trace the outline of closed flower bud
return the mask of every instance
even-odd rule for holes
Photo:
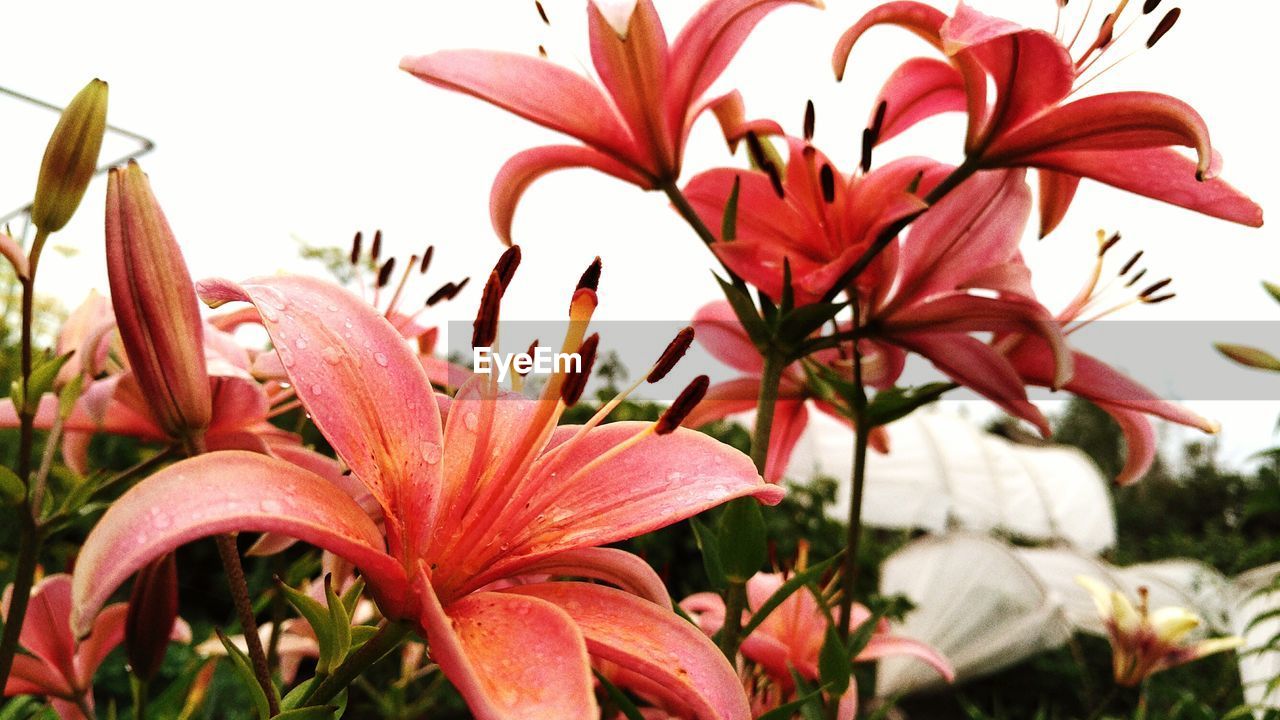
[[[55,232],[63,228],[74,214],[84,195],[96,168],[105,132],[108,100],[108,86],[106,82],[94,79],[80,91],[62,113],[47,146],[40,169],[31,214],[31,221],[42,231]]]
[[[200,438],[211,418],[211,394],[203,347],[203,330],[193,283],[175,238],[142,170],[132,161],[127,167],[110,171],[106,204],[106,257],[111,296],[120,335],[134,377],[158,424],[174,439],[185,442]]]
[[[177,570],[175,556],[171,553],[146,566],[136,574],[126,616],[125,635],[125,647],[130,669],[140,680],[150,680],[160,668],[173,632],[178,610]]]

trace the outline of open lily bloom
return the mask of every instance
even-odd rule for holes
[[[834,51],[833,64],[838,78],[843,75],[854,43],[870,28],[882,24],[899,25],[926,40],[946,56],[947,62],[920,57],[902,64],[880,92],[885,114],[878,140],[889,139],[925,118],[947,111],[966,111],[969,115],[965,151],[978,168],[1031,167],[1040,169],[1041,234],[1048,234],[1063,218],[1083,177],[1215,217],[1253,226],[1262,225],[1262,208],[1236,189],[1216,177],[1221,160],[1211,148],[1208,129],[1200,115],[1189,105],[1171,96],[1147,92],[1116,92],[1070,100],[1071,96],[1095,76],[1087,74],[1120,37],[1114,28],[1129,2],[1122,0],[1081,56],[1073,60],[1068,45],[1054,35],[982,14],[961,1],[952,17],[925,3],[899,0],[875,7],[845,33]],[[1174,14],[1157,25],[1147,44],[1154,45],[1178,17]],[[1195,149],[1195,160],[1183,155],[1178,146]]]
[[[811,592],[801,588],[780,604],[741,645],[742,656],[756,664],[785,694],[794,692],[791,669],[810,680],[819,680],[819,655],[828,627],[828,618]],[[928,664],[950,682],[955,676],[949,662],[932,648],[920,642],[893,634],[887,621],[879,620],[867,644],[853,660],[870,661],[893,655],[912,656]],[[682,601],[681,605],[710,636],[723,626],[725,615],[724,601],[713,593],[698,593]],[[763,605],[787,579],[780,573],[759,573],[747,582],[748,606],[752,612]],[[856,716],[858,693],[854,682],[841,700],[839,718],[849,720]],[[859,604],[854,604],[850,626],[856,628],[871,620],[871,611]]]
[[[75,573],[75,628],[84,631],[116,585],[148,561],[196,538],[231,531],[272,532],[296,537],[347,559],[360,570],[383,615],[413,622],[429,644],[431,655],[480,718],[528,717],[588,718],[598,715],[588,657],[597,656],[655,679],[703,718],[746,718],[746,700],[731,667],[710,641],[672,612],[662,584],[645,562],[623,551],[599,547],[665,526],[737,497],[751,496],[776,504],[783,492],[760,478],[744,454],[687,429],[659,435],[649,422],[555,427],[564,407],[565,374],[552,375],[538,401],[501,391],[491,377],[476,376],[459,390],[444,422],[423,367],[390,323],[365,302],[332,284],[293,275],[244,282],[206,281],[199,288],[207,303],[250,301],[257,307],[276,348],[293,347],[283,363],[302,403],[341,458],[375,498],[385,518],[381,529],[345,491],[320,476],[267,456],[230,451],[179,462],[139,483],[111,507],[85,542]],[[582,288],[574,295],[566,353],[579,348],[596,301],[594,290]],[[494,590],[494,582],[536,573],[604,580],[623,589],[572,581],[523,584]]]
[[[1027,399],[1025,384],[1000,352],[972,335],[977,332],[1017,332],[1041,336],[1053,353],[1052,386],[1059,386],[1071,376],[1070,357],[1052,315],[1032,297],[1028,275],[1012,266],[1030,210],[1032,199],[1021,170],[982,173],[966,181],[918,218],[905,236],[899,237],[874,259],[852,289],[859,301],[860,351],[872,362],[863,380],[874,387],[890,387],[902,373],[907,351],[923,356],[953,380],[985,396],[1016,417],[1027,419],[1047,435],[1048,425],[1040,411]],[[797,302],[817,299],[864,253],[878,232],[924,207],[920,198],[950,172],[950,168],[925,159],[898,160],[862,177],[846,178],[823,156],[801,140],[790,139],[791,158],[777,192],[766,172],[718,169],[695,177],[688,188],[691,202],[711,227],[718,227],[736,177],[740,179],[739,238],[712,246],[734,272],[776,297],[780,296],[785,260],[792,266]]]
[[[88,629],[88,636],[77,642],[70,627],[72,580],[68,574],[47,576],[34,587],[30,600],[28,621],[24,623],[19,642],[30,655],[15,655],[12,673],[4,689],[4,696],[39,695],[48,697],[60,720],[86,720],[82,708],[93,708],[92,683],[94,674],[109,653],[124,641],[128,604],[118,603],[104,608]],[[190,629],[182,620],[174,622],[172,640],[182,642],[190,642]],[[5,593],[3,612],[8,615],[10,587]]]
[[[1116,481],[1123,485],[1137,481],[1150,469],[1156,457],[1157,441],[1149,415],[1211,433],[1218,432],[1218,424],[1163,398],[1099,359],[1077,350],[1072,350],[1073,375],[1059,387],[1099,406],[1114,418],[1123,432],[1127,447],[1127,460]],[[1143,254],[1140,250],[1125,261],[1110,281],[1103,284],[1105,266],[1119,237],[1099,232],[1099,248],[1093,270],[1078,294],[1055,318],[1067,336],[1095,321],[1132,305],[1160,303],[1175,297],[1168,289],[1171,280],[1161,280],[1144,286],[1137,284],[1148,272],[1138,264]],[[1020,376],[1028,383],[1049,387],[1053,384],[1053,350],[1039,337],[1012,337],[998,338],[994,345],[1003,352]],[[1005,269],[1008,274],[1026,276],[1030,272],[1016,259]]]
[[[695,427],[756,408],[759,395],[763,360],[727,301],[715,301],[701,308],[695,315],[693,321],[697,341],[720,361],[741,372],[743,376],[710,386],[705,397],[685,420],[687,427]],[[778,392],[764,477],[770,482],[780,482],[787,471],[791,455],[807,423],[810,406],[848,423],[850,413],[811,392],[801,363],[794,363],[783,372]],[[887,452],[887,434],[880,428],[873,430],[869,442],[880,452]],[[833,351],[821,354],[825,359],[839,354]]]
[[[650,190],[678,180],[686,139],[695,120],[705,110],[712,109],[726,128],[736,128],[744,112],[737,92],[710,99],[703,98],[757,24],[767,13],[790,2],[821,6],[820,0],[710,0],[699,10],[670,45],[651,0],[607,4],[590,1],[587,10],[592,59],[599,84],[544,59],[508,53],[477,50],[444,51],[401,61],[401,68],[431,84],[476,96],[536,123],[578,139],[584,144],[540,147],[517,154],[501,169],[491,192],[490,217],[500,237],[509,244],[512,219],[519,198],[530,183],[549,171],[572,167],[589,167]]]
[[[1135,687],[1153,674],[1212,654],[1236,649],[1244,644],[1244,639],[1236,636],[1188,642],[1189,636],[1203,624],[1200,617],[1184,608],[1171,606],[1149,611],[1146,588],[1139,588],[1140,601],[1137,607],[1121,592],[1110,588],[1094,578],[1079,575],[1075,580],[1088,591],[1107,630],[1112,647],[1114,678],[1117,684],[1126,687]]]

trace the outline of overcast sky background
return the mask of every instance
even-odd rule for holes
[[[152,138],[158,146],[143,162],[196,276],[238,277],[302,268],[294,239],[346,247],[354,230],[384,229],[389,250],[404,255],[436,243],[435,271],[415,288],[415,302],[448,278],[485,274],[502,249],[490,229],[487,206],[490,181],[505,159],[520,150],[562,138],[480,102],[431,87],[396,69],[401,56],[459,47],[483,47],[533,53],[543,44],[553,59],[578,69],[588,64],[583,0],[543,0],[553,27],[543,27],[530,0],[389,3],[229,2],[214,4],[79,1],[7,4],[2,16],[9,31],[0,47],[1,84],[53,102],[64,103],[92,76],[110,81],[110,122]],[[606,262],[599,318],[680,320],[720,294],[709,273],[710,256],[661,198],[586,170],[552,174],[532,187],[516,215],[515,234],[525,251],[525,264],[504,308],[505,318],[557,319],[581,270],[598,253]],[[1273,230],[1238,227],[1086,182],[1063,226],[1046,242],[1027,239],[1025,251],[1041,296],[1052,309],[1072,296],[1091,267],[1095,229],[1123,230],[1129,251],[1144,247],[1152,275],[1175,277],[1176,302],[1128,310],[1120,319],[1203,320],[1280,320],[1280,309],[1258,288],[1261,278],[1280,279],[1280,256]],[[1134,89],[1170,92],[1193,104],[1206,117],[1225,160],[1224,176],[1271,212],[1277,190],[1273,169],[1280,163],[1275,136],[1274,28],[1280,25],[1280,7],[1272,3],[1187,0],[1179,26],[1152,51],[1138,53],[1090,87],[1088,92]],[[717,87],[742,89],[751,116],[772,116],[798,134],[805,100],[817,103],[817,143],[846,170],[857,163],[857,141],[876,91],[898,62],[932,50],[904,32],[882,28],[856,47],[845,83],[834,82],[829,59],[835,40],[872,2],[829,0],[826,11],[786,6],[765,19]],[[52,252],[41,266],[41,288],[73,306],[89,287],[106,288],[101,235],[104,181],[97,180],[76,219],[54,242],[81,250],[69,259]],[[28,201],[53,115],[0,97],[0,213]],[[1194,402],[1196,409],[1223,422],[1223,456],[1234,462],[1269,444],[1280,402]],[[877,161],[916,152],[956,161],[963,130],[959,116],[932,121],[883,147]],[[710,117],[697,126],[686,160],[685,174],[732,162]],[[1054,26],[1054,0],[975,0],[975,6],[1040,28]],[[692,1],[656,0],[671,39],[696,6]],[[474,286],[434,316],[441,321],[470,318],[480,291]],[[1111,57],[1119,58],[1146,40],[1157,13],[1123,39]],[[1176,398],[1179,358],[1169,357],[1167,377],[1141,379]],[[128,151],[131,143],[115,138],[104,148],[104,158]],[[1072,2],[1063,23],[1075,27],[1086,2]],[[1100,0],[1085,35],[1090,36],[1111,4]],[[1224,338],[1280,348],[1276,337]]]

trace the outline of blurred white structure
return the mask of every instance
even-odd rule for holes
[[[1208,565],[1189,560],[1171,560],[1119,568],[1091,555],[1068,547],[1019,548],[987,535],[963,532],[917,539],[889,557],[882,567],[880,589],[884,595],[906,595],[916,607],[899,627],[901,633],[932,645],[952,661],[960,682],[995,673],[1043,651],[1064,645],[1074,632],[1106,635],[1089,595],[1074,579],[1087,574],[1134,597],[1139,586],[1149,589],[1151,607],[1174,605],[1190,608],[1206,620],[1200,635],[1241,634],[1248,642],[1239,660],[1248,703],[1263,703],[1267,682],[1280,674],[1280,652],[1248,654],[1247,649],[1263,645],[1280,630],[1280,615],[1248,627],[1262,613],[1280,608],[1280,592],[1257,594],[1280,573],[1280,564],[1256,569],[1230,581]],[[914,664],[897,659],[881,660],[877,681],[877,694],[887,696],[939,687],[940,679]],[[1280,707],[1280,694],[1273,693],[1265,702]]]
[[[1098,553],[1114,545],[1116,536],[1114,511],[1106,479],[1080,450],[1061,446],[1036,447],[1017,444],[988,432],[965,418],[939,411],[920,411],[888,427],[891,451],[885,455],[869,452],[863,521],[873,527],[919,529],[938,534],[952,530],[997,531],[1039,542],[1065,542],[1085,552]],[[841,480],[839,499],[832,509],[833,517],[843,520],[848,498],[853,436],[847,426],[821,413],[813,413],[790,462],[789,475],[796,478],[811,478],[815,472]]]
[[[1235,590],[1232,616],[1233,632],[1245,638],[1245,645],[1240,654],[1240,670],[1246,703],[1264,708],[1280,708],[1280,688],[1268,689],[1268,684],[1280,675],[1280,649],[1273,645],[1271,651],[1255,652],[1280,634],[1280,593],[1273,584],[1280,575],[1280,562],[1246,572],[1235,578],[1233,585]],[[1273,613],[1261,619],[1267,613]]]

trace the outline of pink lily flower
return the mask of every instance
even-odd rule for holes
[[[685,420],[685,426],[693,428],[756,408],[764,362],[728,302],[720,300],[702,307],[694,316],[695,339],[720,361],[741,372],[743,376],[710,386],[703,400]],[[810,391],[802,363],[797,362],[785,369],[780,383],[764,477],[771,483],[780,482],[787,471],[791,455],[808,422],[809,407],[814,408],[851,425],[847,408],[839,407]],[[887,433],[878,428],[873,430],[869,442],[879,452],[888,452]],[[822,353],[823,359],[830,359],[838,353]]]
[[[1123,485],[1135,482],[1143,477],[1153,464],[1158,449],[1155,434],[1149,415],[1211,433],[1218,432],[1218,424],[1158,395],[1099,359],[1079,351],[1071,350],[1074,372],[1070,380],[1060,385],[1061,389],[1093,402],[1113,417],[1119,425],[1126,440],[1127,460],[1115,482]],[[1147,272],[1137,264],[1142,252],[1133,255],[1117,273],[1117,280],[1100,287],[1108,252],[1120,238],[1117,234],[1108,239],[1101,231],[1098,236],[1099,250],[1093,271],[1078,294],[1055,318],[1067,336],[1097,320],[1134,304],[1155,304],[1172,299],[1175,295],[1166,291],[1170,281],[1162,280],[1136,291],[1130,290]],[[995,344],[1027,383],[1048,387],[1052,385],[1053,352],[1039,337],[1011,336],[997,339]],[[1024,276],[1029,274],[1019,257],[1009,264],[1008,273]],[[1123,290],[1112,290],[1122,284]]]
[[[828,627],[828,619],[812,592],[801,589],[782,602],[741,645],[742,656],[755,664],[786,694],[794,694],[791,668],[808,680],[819,680],[819,655]],[[888,621],[881,619],[867,644],[853,660],[858,662],[872,661],[897,654],[914,657],[928,664],[949,682],[954,681],[955,673],[947,659],[924,643],[892,633]],[[696,593],[680,603],[708,635],[716,633],[725,622],[724,600],[714,593]],[[749,612],[754,612],[780,588],[786,579],[782,573],[758,573],[747,582]],[[840,701],[838,718],[850,720],[856,716],[859,699],[855,680]],[[851,625],[856,628],[871,620],[871,613],[865,606],[854,604]]]
[[[33,588],[28,613],[29,621],[24,624],[18,643],[30,654],[15,655],[12,673],[4,689],[4,697],[23,695],[46,695],[61,720],[87,720],[84,710],[93,708],[92,681],[97,669],[113,649],[124,641],[128,605],[119,602],[104,608],[80,641],[73,635],[70,620],[72,604],[72,577],[63,573],[45,577]],[[178,642],[190,642],[190,628],[180,619],[174,622],[171,639]],[[6,589],[3,605],[4,614],[8,614],[10,588]]]
[[[358,567],[384,616],[412,622],[429,644],[432,657],[479,718],[549,717],[586,719],[598,716],[588,656],[604,658],[664,684],[702,718],[747,718],[746,700],[731,668],[709,639],[673,614],[663,586],[649,565],[625,551],[600,547],[668,525],[736,497],[753,496],[770,504],[781,500],[781,489],[763,482],[746,456],[701,434],[681,429],[661,436],[650,423],[555,427],[564,406],[565,374],[552,375],[538,401],[500,392],[489,377],[476,377],[459,390],[444,421],[422,366],[390,323],[363,301],[334,285],[303,277],[276,276],[244,282],[205,281],[199,290],[207,302],[249,301],[257,308],[276,348],[293,348],[283,361],[301,402],[342,459],[375,498],[385,518],[381,529],[348,494],[323,477],[265,455],[229,451],[179,462],[139,483],[111,507],[87,539],[75,570],[73,626],[83,633],[116,585],[148,561],[196,538],[229,531],[270,532],[293,536],[343,557]],[[582,287],[574,295],[566,353],[579,347],[596,302],[594,290]],[[622,589],[569,580],[493,587],[501,580],[538,573],[603,580]]]
[[[856,282],[865,363],[864,381],[875,387],[890,387],[901,374],[907,351],[921,355],[956,382],[969,387],[1048,434],[1048,422],[1028,399],[1023,381],[1001,354],[971,335],[978,331],[1039,334],[1053,351],[1052,386],[1059,387],[1071,376],[1071,362],[1056,321],[1031,295],[1029,277],[1010,272],[1032,200],[1021,170],[982,173],[963,183],[912,223],[910,231],[880,253]],[[791,265],[797,303],[816,300],[859,258],[883,228],[922,209],[922,200],[907,188],[924,195],[951,170],[930,160],[910,158],[893,162],[865,176],[845,178],[821,153],[794,137],[785,177],[775,181],[764,171],[714,170],[693,178],[687,193],[696,210],[713,227],[718,227],[736,177],[739,181],[738,239],[712,245],[731,270],[777,299],[781,294],[784,259]],[[747,361],[744,350],[724,353],[726,362],[758,371],[758,359]],[[746,387],[717,389],[713,400],[732,390],[740,402],[747,401]]]
[[[736,128],[743,116],[742,100],[736,91],[709,100],[702,97],[728,65],[755,25],[772,10],[794,1],[821,8],[821,0],[711,0],[702,6],[670,46],[651,0],[635,0],[629,13],[603,8],[594,0],[587,5],[592,59],[599,84],[544,59],[484,50],[453,50],[402,59],[401,68],[431,84],[477,97],[536,123],[579,140],[583,145],[554,145],[527,150],[511,158],[500,171],[491,192],[491,221],[502,240],[510,245],[512,217],[520,197],[529,184],[547,172],[572,167],[589,167],[649,190],[678,180],[685,145],[693,122],[710,108],[727,128]]]
[[[1193,108],[1174,97],[1150,92],[1116,92],[1070,100],[1071,96],[1098,75],[1087,75],[1120,36],[1113,31],[1129,0],[1121,0],[1116,11],[1108,15],[1096,40],[1076,59],[1072,58],[1069,45],[1052,34],[984,15],[961,1],[952,17],[925,3],[897,0],[872,9],[842,36],[832,59],[837,78],[843,76],[854,43],[871,27],[888,23],[909,30],[943,53],[948,62],[918,57],[901,65],[881,91],[883,117],[877,141],[887,140],[927,117],[950,111],[965,111],[970,115],[964,151],[977,168],[1037,167],[1040,177],[1041,235],[1047,235],[1063,218],[1083,177],[1214,217],[1257,227],[1263,223],[1262,208],[1217,176],[1221,158],[1213,151],[1205,122]],[[1156,26],[1146,45],[1152,47],[1177,19],[1176,9]],[[1198,158],[1191,160],[1175,149],[1179,146],[1193,148]]]

